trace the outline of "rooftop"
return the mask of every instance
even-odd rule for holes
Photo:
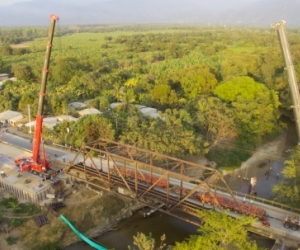
[[[86,109],[79,111],[78,112],[80,116],[88,115],[97,114],[101,114],[103,113],[98,110],[94,108],[89,108],[91,109]]]
[[[0,114],[0,121],[3,120],[1,121],[5,120],[8,120],[14,117],[22,115],[20,112],[10,110],[6,110],[8,111],[5,111],[1,113]]]
[[[68,106],[71,110],[74,110],[83,108],[87,107],[87,104],[86,104],[82,102],[71,102],[73,103],[69,103]]]

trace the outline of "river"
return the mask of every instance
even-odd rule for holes
[[[143,215],[143,211],[138,211],[133,216],[122,221],[117,225],[118,230],[108,232],[94,239],[96,242],[110,249],[124,250],[128,249],[128,245],[132,245],[133,241],[133,236],[137,234],[137,232],[142,232],[147,235],[151,232],[158,245],[160,243],[160,236],[164,234],[166,235],[166,239],[165,243],[168,245],[173,245],[177,241],[182,241],[187,238],[192,234],[197,234],[197,229],[198,227],[189,223],[171,216],[157,211],[148,217],[144,218]],[[265,247],[265,249],[271,249],[274,244],[274,241],[258,235],[251,234],[249,236],[249,240],[255,240],[260,247]],[[82,242],[78,242],[65,248],[65,250],[88,250],[95,249]]]
[[[160,241],[160,236],[164,234],[166,235],[166,245],[172,245],[177,241],[181,241],[187,238],[192,234],[197,234],[197,226],[188,223],[163,213],[156,212],[149,217],[144,218],[141,210],[132,216],[119,223],[117,231],[112,231],[94,239],[97,242],[109,248],[113,248],[119,250],[126,250],[133,242],[133,236],[140,232],[149,235],[150,231],[158,244]],[[266,170],[264,169],[257,170],[257,167],[246,173],[251,177],[254,176],[258,177],[257,188],[258,196],[265,198],[271,198],[272,194],[271,190],[273,185],[278,182],[274,174],[270,176],[270,178],[266,179],[264,174]],[[287,119],[282,120],[288,125],[287,133],[285,143],[285,150],[297,144],[296,129],[295,124]],[[251,234],[249,236],[249,240],[255,240],[258,246],[267,249],[271,249],[274,244],[274,240],[269,239],[259,235]],[[249,182],[244,181],[243,178],[239,179],[237,177],[234,181],[231,176],[231,180],[227,180],[230,187],[234,190],[247,193],[247,189]],[[65,250],[89,250],[94,249],[83,242],[78,242],[65,248]],[[283,168],[283,163],[271,158],[271,162],[273,173],[281,172]],[[250,172],[254,170],[260,172],[255,174]],[[259,177],[262,177],[261,182]]]

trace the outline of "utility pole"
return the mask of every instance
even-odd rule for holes
[[[29,127],[29,133],[31,134],[32,133],[31,122],[31,115],[30,104],[28,104],[28,112],[29,122],[30,126]]]
[[[290,49],[286,33],[285,25],[286,21],[279,21],[281,22],[274,23],[271,27],[276,29],[280,44],[288,76],[289,88],[290,88],[293,105],[293,108],[296,125],[297,132],[298,138],[298,144],[300,144],[300,97],[298,84],[296,79],[296,75],[294,67],[292,60]]]

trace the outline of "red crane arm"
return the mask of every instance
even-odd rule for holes
[[[49,68],[50,57],[52,48],[52,43],[54,34],[55,24],[59,17],[51,13],[50,18],[51,20],[48,34],[48,38],[47,42],[46,49],[44,64],[42,72],[40,91],[38,105],[38,109],[36,118],[36,122],[34,138],[33,151],[33,156],[32,158],[34,162],[39,162],[39,156],[41,140],[43,116],[44,100],[46,92],[47,76],[48,76]]]

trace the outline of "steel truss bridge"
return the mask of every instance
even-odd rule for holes
[[[217,208],[222,211],[223,209],[216,196],[216,186],[221,185],[229,195],[229,199],[235,203],[237,207],[241,212],[240,204],[236,199],[220,173],[215,169],[204,166],[128,145],[103,139],[100,139],[82,147],[76,154],[74,159],[70,163],[65,172],[69,175],[94,187],[120,194],[118,189],[122,188],[127,191],[128,190],[133,199],[153,208],[199,226],[201,222],[197,217],[197,210],[205,208]],[[211,203],[205,204],[198,199],[199,195],[209,195]],[[188,176],[190,172],[198,174],[197,178]]]

